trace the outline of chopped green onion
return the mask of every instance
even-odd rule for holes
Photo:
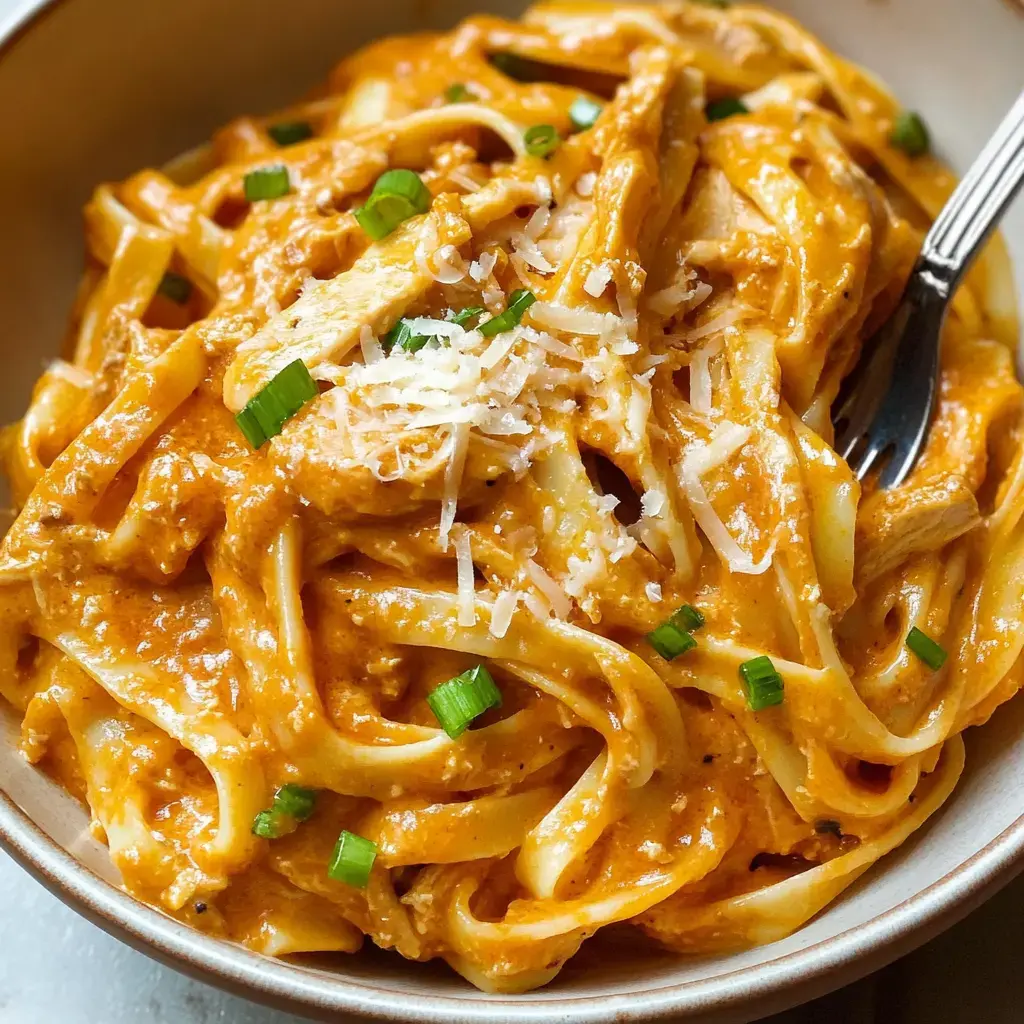
[[[472,721],[491,708],[500,707],[502,702],[501,693],[487,669],[482,664],[477,666],[443,683],[428,695],[427,702],[441,726],[452,740],[458,738]]]
[[[429,210],[432,199],[431,193],[417,173],[406,169],[394,169],[385,172],[377,180],[366,203],[354,211],[356,218],[366,233],[375,240],[380,240],[387,236],[406,220]]]
[[[253,448],[257,449],[265,443],[267,438],[253,413],[246,406],[235,417],[237,424]]]
[[[911,628],[906,638],[906,646],[923,662],[934,671],[939,670],[946,661],[948,654],[940,645],[916,626]]]
[[[447,103],[457,103],[468,102],[475,98],[470,89],[464,83],[454,83],[445,90],[444,96]]]
[[[747,690],[748,706],[755,712],[771,706],[781,704],[784,698],[784,688],[782,678],[768,656],[759,656],[740,665],[740,673]]]
[[[313,130],[311,125],[304,121],[295,121],[291,122],[283,122],[271,125],[266,130],[275,143],[283,147],[293,145],[313,137]]]
[[[327,872],[330,878],[357,888],[366,888],[372,868],[378,852],[376,843],[344,829],[340,834],[332,853]]]
[[[930,149],[930,138],[928,130],[923,120],[915,111],[903,111],[895,119],[890,135],[891,144],[913,158],[922,155]]]
[[[706,107],[706,116],[709,123],[725,119],[735,115],[749,113],[749,109],[740,99],[733,97],[728,97],[708,103]]]
[[[418,351],[432,338],[428,335],[413,335],[408,321],[404,318],[399,320],[383,339],[385,351],[389,353],[396,348],[412,353]]]
[[[288,170],[284,165],[273,165],[254,170],[246,174],[244,178],[244,191],[245,199],[250,202],[275,199],[288,194],[291,188]]]
[[[482,306],[471,306],[465,308],[446,317],[449,321],[458,325],[463,326],[470,320],[486,311]]]
[[[294,832],[297,824],[308,819],[313,812],[318,795],[316,791],[293,784],[285,784],[276,791],[271,807],[257,814],[252,826],[253,834],[265,839],[274,839]]]
[[[572,104],[569,111],[570,122],[577,131],[583,131],[593,126],[603,110],[603,105],[585,96],[580,96]]]
[[[157,290],[161,295],[180,305],[185,304],[190,298],[192,291],[192,285],[189,279],[172,271],[165,271]]]
[[[547,157],[557,149],[562,140],[556,128],[549,124],[538,124],[530,127],[524,133],[524,140],[527,153],[532,156],[539,157]]]
[[[418,351],[437,336],[433,335],[413,335],[409,322],[404,318],[399,320],[383,339],[383,347],[388,354],[397,347],[411,353]],[[485,311],[483,307],[468,307],[458,312],[448,314],[445,319],[449,322],[462,326],[474,317]],[[441,339],[446,344],[448,339]]]
[[[512,329],[519,324],[526,311],[536,301],[536,297],[531,291],[520,289],[512,293],[508,307],[502,313],[479,325],[479,331],[486,337],[491,337]]]
[[[278,810],[301,822],[307,820],[312,814],[315,807],[318,795],[316,790],[289,783],[284,785],[277,790],[274,799],[274,809]]]
[[[515,54],[507,52],[499,52],[490,55],[488,59],[493,66],[509,77],[521,82],[528,82],[534,80],[533,68],[531,63]]]
[[[698,645],[691,633],[705,624],[704,616],[693,606],[685,604],[651,632],[647,634],[648,643],[666,660],[670,661]]]
[[[258,813],[255,818],[251,829],[252,833],[258,837],[268,839],[276,839],[293,831],[294,819],[272,808]]]
[[[669,621],[688,632],[692,632],[702,627],[705,623],[705,617],[699,610],[688,604],[683,604],[672,616]]]
[[[236,421],[252,446],[257,449],[266,441],[281,432],[284,423],[298,412],[306,402],[317,396],[318,389],[303,361],[298,358],[283,369],[248,402],[241,412],[236,415]]]
[[[673,621],[669,620],[657,626],[654,630],[647,634],[648,641],[658,654],[667,661],[672,660],[697,646],[696,640],[685,630],[676,625]]]

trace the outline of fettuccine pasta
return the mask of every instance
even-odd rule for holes
[[[451,31],[382,40],[343,60],[317,95],[269,118],[241,118],[169,166],[98,187],[85,212],[88,259],[64,355],[41,376],[24,419],[5,430],[2,448],[18,514],[0,548],[0,694],[23,715],[22,751],[84,801],[129,891],[198,928],[272,955],[358,949],[365,937],[414,961],[441,958],[480,989],[512,993],[543,985],[602,926],[626,921],[674,951],[706,954],[782,938],[811,918],[943,805],[963,768],[962,730],[985,719],[1020,687],[1024,638],[1024,488],[1015,314],[998,240],[957,296],[943,342],[941,396],[926,452],[906,485],[884,493],[859,482],[831,447],[830,407],[868,338],[894,308],[928,227],[954,182],[927,150],[927,133],[872,77],[833,54],[792,20],[762,7],[685,2],[658,6],[555,2],[533,7],[519,23],[477,15]]]

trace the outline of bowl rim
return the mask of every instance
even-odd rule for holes
[[[756,1003],[758,1015],[775,1012],[826,993],[881,968],[959,921],[1024,869],[1024,814],[1016,819],[982,849],[923,890],[865,922],[799,950],[706,979],[655,985],[625,993],[582,996],[540,991],[531,997],[492,996],[470,991],[465,995],[431,994],[428,999],[412,990],[383,989],[378,983],[336,975],[263,955],[198,931],[143,902],[87,868],[39,827],[0,789],[0,847],[59,899],[103,930],[174,969],[247,998],[328,1021],[346,1013],[366,1020],[416,1024],[553,1024],[571,1019],[576,1024],[617,1024],[697,1018],[714,1013],[717,1019],[750,1020],[743,1011]]]
[[[466,995],[432,994],[427,998],[411,989],[388,989],[366,980],[335,975],[247,950],[239,945],[204,934],[137,899],[84,865],[40,828],[4,790],[0,789],[0,847],[63,903],[110,934],[173,969],[246,998],[325,1021],[346,1013],[365,1020],[415,1024],[553,1024],[571,1019],[576,1024],[614,1024],[714,1016],[716,1020],[749,1020],[749,1008],[756,1004],[759,1017],[824,994],[879,969],[951,927],[1024,870],[1024,813],[980,850],[921,891],[866,921],[795,951],[708,978],[652,985],[625,993],[582,996],[541,990],[529,997],[492,996],[468,990]],[[34,29],[68,0],[23,0],[0,24],[0,60]]]

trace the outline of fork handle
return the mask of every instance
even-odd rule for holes
[[[1024,182],[1024,93],[1023,91],[988,143],[962,180],[932,226],[924,242],[917,270],[945,299],[951,295]]]

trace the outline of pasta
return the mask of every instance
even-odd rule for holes
[[[269,118],[241,118],[168,166],[97,188],[85,211],[87,263],[64,355],[41,375],[24,419],[4,431],[1,449],[18,513],[0,548],[0,694],[23,715],[22,752],[86,802],[129,891],[198,928],[272,955],[359,949],[364,937],[413,961],[440,958],[484,991],[521,992],[547,983],[598,928],[624,921],[679,953],[710,953],[778,939],[804,924],[940,808],[963,769],[962,730],[987,718],[1020,687],[1024,636],[1022,393],[1012,362],[1018,328],[998,239],[956,297],[944,340],[940,402],[925,454],[906,485],[884,493],[858,481],[831,447],[830,409],[864,342],[895,307],[926,230],[954,183],[927,149],[927,134],[876,82],[778,12],[687,1],[659,6],[552,2],[532,7],[520,23],[476,15],[449,32],[382,40],[343,60],[317,95]]]

